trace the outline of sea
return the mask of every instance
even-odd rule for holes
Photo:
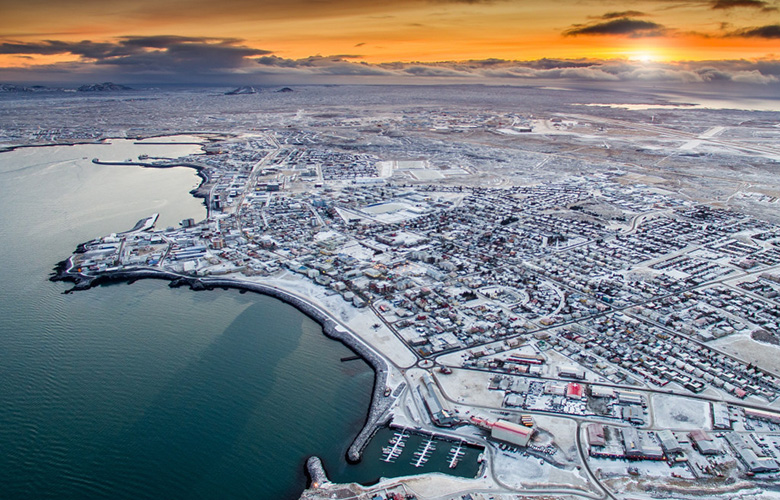
[[[425,436],[411,436],[403,454],[391,464],[380,460],[395,431],[383,428],[366,448],[363,460],[355,465],[346,463],[345,452],[365,421],[374,379],[373,371],[362,360],[340,361],[353,355],[345,346],[324,336],[319,325],[294,308],[270,297],[230,290],[194,292],[184,288],[170,289],[164,281],[144,280],[129,284],[113,284],[65,295],[70,285],[47,280],[55,263],[68,257],[79,243],[131,228],[140,219],[159,212],[158,227],[176,226],[184,218],[202,219],[207,215],[202,202],[188,193],[201,182],[192,169],[181,167],[166,169],[96,165],[90,160],[123,161],[143,155],[174,158],[200,151],[192,137],[178,136],[165,145],[116,140],[103,144],[26,148],[0,154],[0,451],[0,499],[296,499],[307,485],[304,462],[311,455],[320,456],[332,481],[372,484],[382,477],[437,471],[472,477],[477,473],[479,449],[469,448],[457,469],[449,470],[447,452],[453,445],[442,441],[425,467],[413,467],[413,451],[425,441]]]

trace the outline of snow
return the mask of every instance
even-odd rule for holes
[[[325,289],[300,276],[285,272],[278,277],[272,279],[264,278],[257,281],[287,290],[302,297],[329,312],[331,316],[343,324],[358,337],[366,342],[387,359],[399,366],[411,366],[418,360],[393,334],[369,308],[357,309],[343,299],[339,294],[327,295]],[[380,325],[376,329],[373,325]]]
[[[684,430],[707,429],[711,429],[710,405],[708,402],[695,400],[678,396],[654,395],[651,397],[655,427],[676,430]]]

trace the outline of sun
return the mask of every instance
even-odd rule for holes
[[[649,52],[635,52],[628,54],[628,60],[644,63],[648,63],[657,62],[659,59],[657,55]]]

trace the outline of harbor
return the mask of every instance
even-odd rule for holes
[[[362,462],[356,466],[368,470],[374,468],[381,464],[383,471],[382,475],[388,477],[435,472],[444,473],[461,477],[476,477],[480,469],[480,457],[484,449],[469,444],[461,440],[453,440],[447,437],[422,433],[418,430],[402,427],[383,427],[378,430],[365,449]]]

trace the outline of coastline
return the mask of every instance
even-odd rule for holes
[[[192,291],[212,290],[216,288],[243,290],[269,296],[291,305],[305,314],[320,325],[326,337],[340,342],[352,351],[369,365],[374,372],[374,385],[365,423],[350,445],[345,458],[351,463],[359,462],[366,446],[377,430],[389,423],[390,415],[387,411],[394,401],[394,396],[385,394],[390,367],[388,361],[377,353],[348,328],[336,320],[322,308],[291,292],[274,286],[234,279],[220,278],[199,278],[148,268],[127,269],[104,273],[98,276],[91,276],[71,272],[71,257],[56,264],[52,274],[49,279],[54,282],[59,281],[73,283],[72,288],[63,292],[67,294],[74,291],[85,290],[104,284],[127,282],[132,283],[141,279],[157,279],[169,281],[169,287],[174,288],[188,286]],[[82,249],[85,243],[78,245],[77,251]]]
[[[0,146],[0,153],[10,152],[19,149],[40,148],[62,146],[94,145],[109,145],[108,141],[115,138],[103,138],[96,140],[72,141],[57,143],[33,144],[28,144],[5,146]]]
[[[163,163],[165,164],[142,162],[110,161],[103,161],[96,158],[91,160],[93,164],[107,166],[138,166],[144,168],[165,169],[170,168],[181,167],[194,169],[197,175],[201,180],[200,184],[188,192],[194,197],[203,199],[207,209],[207,214],[210,214],[210,204],[208,198],[208,190],[203,191],[202,188],[210,182],[211,180],[207,173],[207,167],[195,163],[183,162]]]

